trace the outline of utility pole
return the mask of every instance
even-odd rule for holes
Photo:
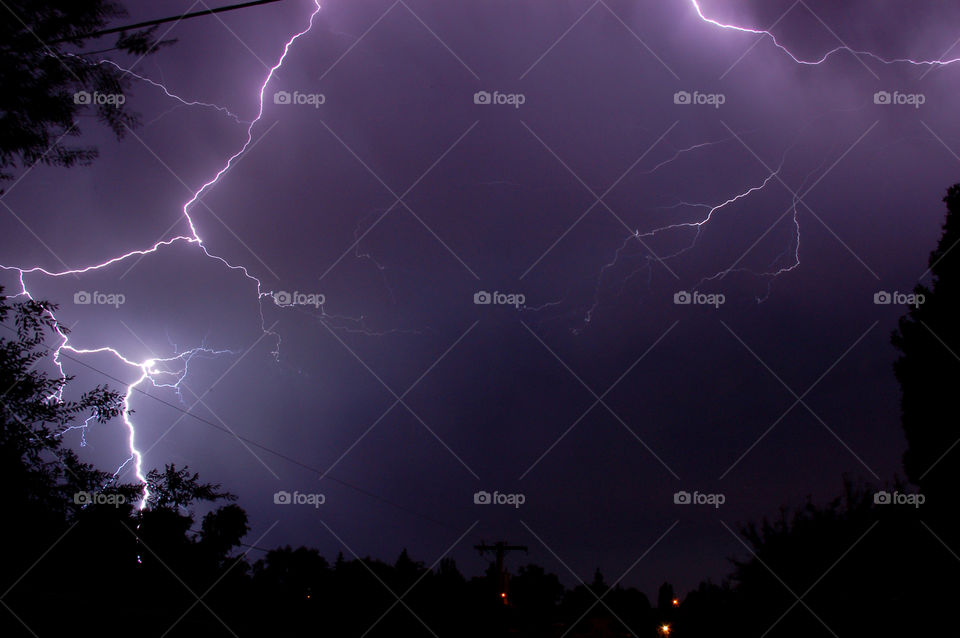
[[[504,569],[504,559],[506,552],[515,551],[522,551],[526,553],[528,550],[527,546],[519,545],[511,545],[504,541],[499,541],[491,545],[484,543],[482,540],[480,544],[473,547],[479,551],[482,556],[486,552],[494,552],[496,560],[497,582],[499,595],[504,605],[509,605],[508,594],[509,583],[507,575]]]

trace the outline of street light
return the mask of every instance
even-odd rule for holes
[[[660,635],[667,636],[669,636],[671,632],[671,628],[669,624],[663,624],[658,628]]]

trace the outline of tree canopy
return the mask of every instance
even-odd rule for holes
[[[137,116],[125,105],[125,95],[133,77],[114,66],[101,63],[101,55],[109,51],[132,56],[134,61],[173,41],[155,39],[155,27],[130,33],[121,32],[108,48],[90,52],[83,50],[91,38],[85,37],[127,13],[122,5],[111,0],[53,0],[42,2],[27,0],[7,0],[0,9],[4,16],[0,23],[0,84],[4,89],[0,94],[0,181],[13,179],[14,171],[40,163],[66,167],[90,163],[97,155],[96,147],[68,142],[81,134],[80,118],[92,115],[119,137],[138,124]]]

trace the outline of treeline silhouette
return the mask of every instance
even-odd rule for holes
[[[842,495],[827,505],[806,504],[741,528],[743,548],[723,583],[702,582],[695,590],[677,596],[669,584],[661,586],[655,606],[636,588],[608,585],[598,570],[590,584],[568,587],[538,564],[523,565],[510,578],[508,605],[500,596],[496,569],[468,578],[447,558],[431,569],[402,552],[394,562],[338,556],[329,561],[312,548],[279,547],[255,561],[246,556],[247,515],[220,486],[202,482],[197,474],[171,464],[149,473],[146,485],[117,483],[113,476],[80,461],[75,453],[62,445],[62,433],[92,415],[101,423],[122,415],[123,398],[109,387],[96,387],[75,400],[58,400],[73,379],[45,373],[42,364],[52,354],[44,343],[56,326],[50,302],[0,297],[0,324],[9,332],[0,339],[0,484],[3,488],[3,548],[0,574],[1,636],[96,635],[178,636],[631,636],[746,636],[763,637],[956,635],[955,602],[960,581],[960,546],[956,510],[960,480],[960,429],[955,396],[960,378],[960,275],[957,271],[960,237],[960,184],[946,193],[947,217],[942,238],[930,258],[932,285],[915,289],[925,302],[907,311],[892,339],[900,354],[894,369],[902,389],[902,418],[907,441],[905,472],[913,487],[896,479],[882,491],[844,479]],[[197,522],[192,512],[209,511]]]

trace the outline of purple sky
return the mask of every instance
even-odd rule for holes
[[[960,64],[933,68],[837,52],[818,65],[799,64],[767,38],[705,23],[688,0],[661,2],[511,0],[458,3],[329,0],[271,80],[250,149],[189,212],[208,251],[260,279],[264,290],[323,294],[325,306],[279,307],[267,296],[259,307],[255,282],[184,242],[77,277],[25,276],[31,294],[58,301],[75,348],[113,347],[132,361],[169,357],[199,345],[232,353],[192,359],[180,393],[142,383],[144,391],[221,427],[386,500],[350,489],[136,392],[131,401],[144,468],[183,463],[236,493],[252,520],[249,541],[268,548],[287,543],[392,559],[404,548],[430,564],[470,529],[450,553],[469,574],[486,566],[470,547],[482,538],[528,544],[531,559],[573,582],[599,567],[612,582],[660,539],[622,581],[651,593],[665,579],[685,590],[706,577],[721,578],[742,547],[726,526],[777,514],[778,506],[838,496],[843,474],[881,484],[898,474],[903,450],[889,336],[904,306],[874,304],[876,291],[909,292],[923,274],[943,219],[942,194],[958,177],[957,101],[950,88]],[[99,145],[101,157],[89,168],[34,168],[5,195],[2,221],[3,265],[60,270],[94,264],[190,231],[181,206],[243,146],[247,127],[213,108],[183,105],[137,80],[126,100],[144,124],[119,142],[90,118],[80,119],[84,141]],[[117,60],[187,100],[216,103],[249,122],[258,112],[258,88],[290,37],[305,28],[314,3],[291,1],[176,24],[168,34],[180,42],[145,60]],[[816,60],[841,44],[885,58],[950,59],[960,10],[935,2],[799,2],[736,2],[702,1],[703,12],[720,21],[767,29],[799,60]],[[112,470],[130,456],[120,420],[66,437],[87,459]],[[109,354],[75,356],[94,368],[131,384],[141,373]],[[130,22],[186,12],[192,4],[129,3]],[[322,507],[273,504],[277,490],[325,494]],[[477,490],[524,494],[522,507],[473,504]],[[722,507],[673,504],[677,490],[724,494]],[[474,304],[477,291],[523,294],[527,307]],[[124,294],[123,306],[73,304],[79,290]],[[675,292],[723,294],[721,307],[674,304]],[[66,360],[79,388],[108,381],[101,373]],[[323,96],[323,105],[273,103],[275,91]],[[722,96],[720,106],[674,103],[679,91]],[[477,91],[522,96],[522,105],[474,103]],[[923,105],[875,104],[876,92],[923,97]],[[13,270],[0,274],[9,292],[19,289]]]

